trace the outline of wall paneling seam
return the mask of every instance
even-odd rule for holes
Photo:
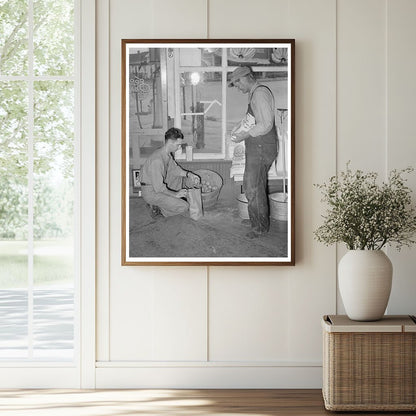
[[[110,168],[110,104],[110,0],[101,0],[97,5],[96,17],[97,23],[96,58],[98,71],[96,76],[97,90],[96,94],[97,110],[97,182],[98,186],[97,193],[97,227],[100,237],[97,241],[97,253],[100,260],[97,264],[97,289],[96,306],[98,311],[98,298],[100,308],[99,325],[96,332],[98,360],[103,361],[110,360],[110,336],[111,332],[110,323],[110,247]]]
[[[94,0],[85,0],[80,2],[81,12],[81,77],[80,81],[81,101],[81,135],[80,152],[81,174],[81,187],[80,191],[81,201],[80,231],[81,235],[81,266],[80,299],[81,321],[80,326],[81,336],[80,340],[81,352],[81,376],[80,380],[81,388],[95,388],[96,376],[95,370],[96,352],[96,247],[96,179],[95,175],[96,155],[96,104],[95,100],[96,88],[95,84],[96,76],[96,64],[95,60],[96,46],[96,5]]]
[[[209,317],[210,313],[210,295],[209,297],[210,291],[210,280],[209,267],[207,267],[206,270],[206,361],[209,362],[210,360],[210,321]]]
[[[338,129],[338,68],[339,59],[338,61],[338,38],[339,40],[338,31],[338,6],[339,0],[337,0],[335,4],[335,133],[335,173],[338,173],[338,138],[339,134]],[[335,244],[335,268],[334,272],[335,280],[335,291],[334,295],[335,299],[335,312],[338,313],[338,272],[337,267],[339,250],[338,249],[338,244]]]
[[[209,12],[210,14],[210,0],[206,0],[206,36],[208,40],[210,37],[209,24],[210,26]]]
[[[389,75],[389,53],[390,49],[389,40],[390,39],[389,32],[389,0],[385,0],[384,4],[385,6],[385,180],[388,176],[389,165],[388,161],[389,147],[389,139],[390,135],[389,128]]]

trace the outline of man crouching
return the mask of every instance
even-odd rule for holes
[[[166,217],[187,213],[189,210],[189,204],[185,199],[187,192],[183,184],[185,178],[188,187],[192,187],[200,182],[199,176],[180,167],[173,158],[172,154],[176,152],[182,144],[184,136],[180,129],[176,128],[171,128],[165,132],[165,143],[163,147],[154,151],[141,168],[140,175],[140,180],[142,192],[142,196],[146,203],[150,205],[152,217],[156,217],[159,213]]]

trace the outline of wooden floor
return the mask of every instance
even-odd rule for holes
[[[356,413],[330,412],[325,410],[320,390],[170,390],[142,390],[0,390],[0,416],[107,416],[142,415],[198,415],[202,416],[239,415],[246,416],[299,415],[349,415],[368,414],[373,416],[380,415],[386,416],[394,414],[416,414],[412,412],[390,413]]]

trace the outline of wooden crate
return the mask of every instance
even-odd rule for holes
[[[414,317],[408,316],[385,316],[382,320],[373,322],[362,322],[352,321],[343,315],[330,315],[323,317],[322,323],[323,333],[323,396],[326,409],[336,411],[409,411],[416,410],[416,321]]]

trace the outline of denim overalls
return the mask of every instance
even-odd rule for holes
[[[246,148],[245,161],[245,167],[243,183],[243,188],[248,201],[248,212],[252,227],[259,232],[267,232],[270,226],[269,209],[269,204],[267,190],[267,186],[268,172],[273,162],[277,158],[278,150],[278,141],[275,123],[273,121],[273,125],[270,131],[263,135],[255,137],[248,137],[245,141]],[[254,115],[249,102],[247,113]],[[264,85],[260,85],[256,88],[266,88],[272,93],[270,89]]]

